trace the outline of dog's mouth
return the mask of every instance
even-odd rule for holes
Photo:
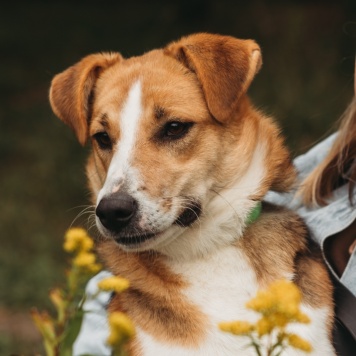
[[[116,237],[115,240],[118,243],[127,246],[132,246],[139,245],[150,239],[154,238],[157,235],[154,233],[143,233],[145,234],[129,236]]]
[[[133,248],[138,247],[149,241],[155,239],[159,235],[165,231],[160,232],[145,232],[138,234],[132,235],[128,234],[124,236],[116,236],[115,239],[116,242],[129,248]],[[188,227],[193,224],[197,220],[198,220],[201,213],[201,205],[193,201],[188,207],[187,206],[175,221],[174,221],[173,225],[177,225],[181,227]]]
[[[198,220],[201,213],[201,207],[200,203],[196,202],[191,202],[189,206],[183,210],[183,211],[178,218],[178,219],[173,223],[182,227],[187,227],[191,225],[197,220]]]

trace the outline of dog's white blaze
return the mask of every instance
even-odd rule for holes
[[[128,96],[119,117],[121,137],[116,147],[116,152],[113,157],[110,165],[105,183],[98,196],[98,203],[104,195],[113,193],[119,189],[117,182],[122,178],[126,178],[125,175],[130,171],[130,161],[135,145],[139,123],[142,113],[142,102],[141,98],[142,94],[141,83],[138,79],[132,86],[128,92]],[[130,172],[132,177],[132,172]]]
[[[142,113],[141,100],[141,85],[140,81],[136,81],[130,89],[128,97],[120,115],[120,126],[121,138],[117,145],[117,151],[113,158],[108,171],[108,177],[116,177],[120,178],[130,166],[130,160],[132,152],[134,148],[137,134],[139,121]]]

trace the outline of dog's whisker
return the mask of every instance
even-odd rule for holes
[[[70,225],[70,227],[72,227],[78,219],[85,215],[89,214],[93,214],[93,211],[95,211],[95,206],[91,205],[87,206],[85,206],[85,208],[77,214],[77,215],[73,220]]]
[[[89,215],[87,219],[87,225],[92,224],[92,225],[94,224],[95,226],[96,222],[96,218],[94,214],[93,215]]]
[[[93,223],[92,223],[89,225],[87,227],[88,232],[92,231],[91,230],[95,228],[95,232],[97,232],[96,225],[94,221]]]
[[[68,211],[71,211],[75,209],[83,208],[87,208],[94,207],[94,205],[89,204],[91,205],[85,204],[87,205],[81,205],[73,207],[68,209]]]
[[[237,212],[233,206],[223,195],[218,192],[214,190],[210,190],[218,196],[233,210],[236,217],[238,218],[239,216]]]

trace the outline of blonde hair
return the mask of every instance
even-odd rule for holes
[[[299,193],[301,194],[304,204],[308,206],[323,205],[327,205],[327,199],[331,197],[336,188],[344,184],[349,184],[349,199],[351,204],[353,203],[352,199],[352,195],[356,180],[356,95],[342,116],[340,125],[337,137],[330,151],[326,157],[312,172],[304,181],[301,186]]]

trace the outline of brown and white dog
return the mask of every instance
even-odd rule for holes
[[[118,52],[89,55],[53,79],[49,97],[55,114],[74,130],[81,145],[91,138],[92,150],[87,167],[87,174],[96,207],[96,223],[102,236],[98,249],[109,270],[130,280],[130,289],[112,299],[109,310],[124,310],[133,319],[138,333],[130,346],[131,355],[254,355],[246,346],[246,339],[233,336],[218,330],[218,323],[222,321],[243,320],[256,321],[257,316],[243,306],[257,291],[277,279],[286,278],[295,282],[303,292],[303,310],[311,317],[311,324],[291,328],[313,344],[315,355],[334,355],[331,344],[332,312],[332,290],[327,271],[309,246],[305,224],[292,212],[264,204],[260,217],[252,223],[248,223],[250,213],[269,190],[284,192],[291,188],[296,176],[288,154],[274,122],[254,108],[245,93],[261,65],[260,47],[253,41],[209,34],[195,34],[172,43],[163,49],[154,50],[141,56],[124,59]],[[292,348],[286,351],[285,355],[300,355]]]

